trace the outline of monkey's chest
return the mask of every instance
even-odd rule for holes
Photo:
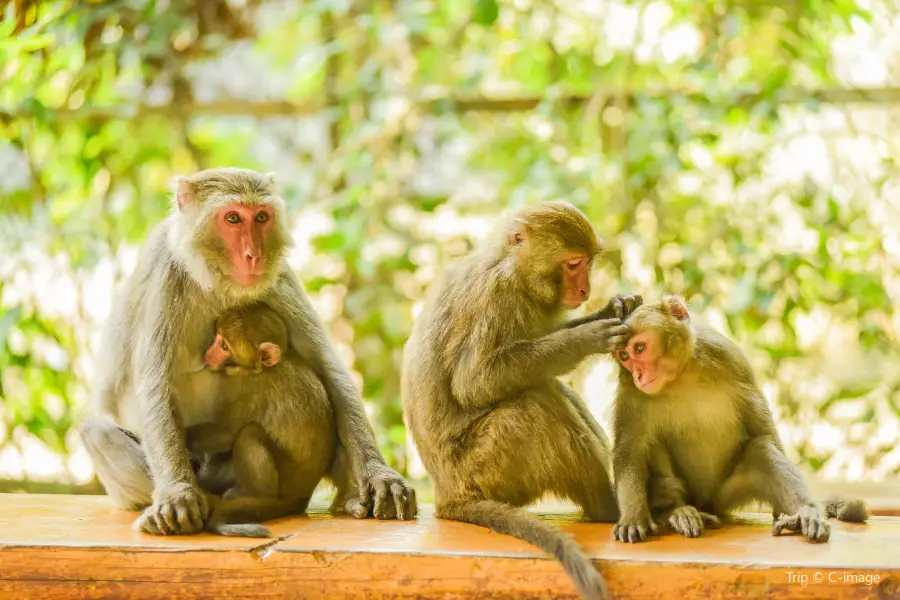
[[[729,475],[744,441],[744,435],[738,414],[734,409],[730,398],[711,393],[698,399],[682,404],[679,416],[671,416],[663,438],[664,445],[670,457],[675,474],[682,480],[691,496],[691,501],[697,506],[708,506],[717,490]]]

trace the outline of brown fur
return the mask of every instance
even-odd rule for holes
[[[350,473],[346,472],[346,460],[337,457],[345,451],[338,444],[332,410],[323,386],[317,376],[287,344],[287,328],[282,319],[264,304],[254,304],[227,312],[217,320],[217,327],[228,339],[239,367],[246,369],[243,377],[229,378],[222,388],[220,413],[214,421],[189,428],[187,432],[188,448],[198,456],[232,453],[234,486],[225,493],[225,499],[217,505],[210,520],[216,524],[239,522],[248,518],[266,520],[303,512],[315,487],[324,476],[338,487],[332,508],[336,511],[346,511],[361,519],[368,515],[368,507],[360,503],[357,489]],[[254,374],[248,370],[255,360],[253,350],[265,341],[288,349],[278,364]],[[206,488],[219,487],[200,478]],[[239,354],[243,355],[246,362],[240,362]],[[246,352],[236,352],[242,346]]]
[[[625,341],[627,330],[613,314],[640,302],[636,298],[616,299],[601,314],[583,322],[561,327],[561,262],[572,252],[593,258],[601,247],[593,228],[581,212],[566,203],[550,203],[527,208],[515,215],[483,246],[454,266],[435,285],[405,347],[402,380],[402,396],[409,429],[434,484],[437,516],[485,526],[533,543],[561,561],[583,595],[590,598],[606,597],[606,585],[576,544],[562,532],[520,508],[549,493],[578,502],[589,520],[614,521],[617,513],[608,474],[609,458],[606,437],[579,396],[556,378],[575,368],[588,354],[607,352]]]
[[[770,412],[747,359],[735,344],[688,313],[681,299],[667,296],[660,304],[643,306],[626,318],[633,334],[618,360],[632,359],[628,368],[634,368],[633,362],[642,359],[651,375],[668,372],[675,377],[659,390],[648,394],[637,387],[637,373],[621,367],[613,415],[614,465],[618,501],[622,515],[613,533],[620,541],[639,542],[656,529],[655,518],[665,520],[675,530],[688,537],[700,536],[706,526],[718,526],[718,518],[755,501],[771,505],[777,518],[772,532],[799,531],[813,542],[826,542],[831,532],[825,516],[812,498],[799,470],[787,460]],[[639,357],[635,341],[642,341],[647,347]],[[668,371],[660,366],[669,361]]]
[[[376,517],[415,517],[414,491],[399,475],[387,467],[378,449],[357,391],[298,280],[283,260],[289,239],[283,200],[278,196],[271,177],[242,169],[213,169],[178,180],[175,207],[167,219],[153,229],[146,242],[136,268],[118,296],[105,331],[95,392],[95,406],[99,416],[82,423],[81,433],[101,480],[118,506],[142,510],[167,533],[188,533],[202,530],[210,512],[205,494],[197,485],[185,443],[185,428],[214,420],[220,407],[221,375],[202,369],[201,358],[213,335],[215,318],[231,309],[260,300],[276,311],[288,326],[290,344],[321,381],[334,414],[339,442],[346,448],[349,467],[359,480],[362,503],[373,506]],[[211,221],[218,208],[231,203],[272,206],[275,224],[264,244],[267,273],[255,285],[238,285]]]

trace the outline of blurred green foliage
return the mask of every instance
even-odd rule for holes
[[[899,380],[862,370],[857,378],[821,371],[827,344],[801,341],[808,319],[851,332],[852,352],[870,365],[897,359],[894,309],[885,282],[897,280],[898,260],[884,249],[882,223],[871,215],[871,202],[882,199],[889,177],[830,189],[815,179],[779,180],[770,173],[771,152],[785,143],[784,121],[821,110],[818,100],[797,106],[791,90],[835,85],[831,42],[872,16],[853,0],[612,2],[459,0],[178,1],[125,0],[0,3],[0,286],[0,393],[6,442],[15,444],[20,425],[61,454],[72,448],[71,427],[83,410],[90,385],[92,341],[102,318],[92,312],[91,279],[112,266],[114,280],[127,273],[134,249],[168,210],[167,183],[172,175],[223,164],[278,171],[300,228],[325,215],[300,271],[313,298],[322,298],[333,334],[360,375],[381,444],[393,464],[405,469],[406,444],[399,399],[399,360],[417,302],[441,265],[465,252],[483,223],[507,207],[564,197],[586,210],[606,239],[609,250],[601,276],[605,293],[634,289],[651,298],[664,291],[683,293],[748,349],[780,411],[780,420],[801,430],[787,442],[812,468],[822,468],[836,451],[808,443],[806,433],[823,422],[848,431],[842,443],[863,458],[866,473],[878,467],[897,441],[873,437],[884,418],[900,416]],[[39,289],[72,296],[71,309],[51,308]],[[849,418],[829,411],[845,402],[863,403]],[[834,158],[835,180],[844,179],[844,167]]]

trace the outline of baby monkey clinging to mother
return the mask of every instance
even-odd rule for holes
[[[746,357],[734,342],[692,317],[682,299],[668,295],[658,304],[641,306],[625,319],[632,331],[627,346],[615,354],[621,367],[612,421],[614,436],[613,467],[621,516],[612,533],[622,542],[638,542],[657,529],[655,518],[666,522],[683,536],[698,537],[707,526],[717,527],[719,518],[754,501],[771,505],[775,518],[773,534],[798,530],[812,542],[827,542],[831,531],[826,516],[861,522],[868,516],[862,501],[830,503],[826,515],[814,501],[798,469],[787,458],[768,407]]]

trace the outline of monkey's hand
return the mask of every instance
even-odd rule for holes
[[[643,300],[641,294],[626,295],[618,294],[611,299],[605,307],[594,314],[596,319],[609,319],[616,318],[622,320],[643,304]]]
[[[625,346],[630,336],[630,328],[617,318],[597,320],[579,326],[574,330],[585,339],[586,350],[590,353],[608,353]]]
[[[797,513],[793,515],[782,514],[773,524],[773,535],[778,536],[785,530],[793,532],[799,531],[812,542],[820,543],[828,541],[830,534],[830,526],[821,510],[816,506],[805,505],[801,507]]]
[[[153,495],[153,504],[145,510],[135,522],[135,528],[154,535],[166,535],[195,533],[201,531],[209,514],[209,508],[205,494],[198,488],[190,484],[178,484],[174,486],[156,490]]]
[[[713,528],[717,528],[721,526],[720,520],[714,515],[697,510],[694,506],[685,505],[674,509],[670,514],[667,521],[670,527],[677,532],[686,537],[699,537],[703,532],[706,527]]]
[[[378,519],[390,519],[411,520],[417,517],[417,504],[415,491],[405,479],[392,469],[382,463],[376,462],[370,462],[366,464],[365,471],[360,480],[360,501],[365,507],[372,506],[374,516]]]
[[[657,535],[659,534],[658,526],[649,514],[635,518],[622,517],[619,521],[613,528],[612,532],[615,539],[621,542],[634,543],[645,541],[648,534]]]

